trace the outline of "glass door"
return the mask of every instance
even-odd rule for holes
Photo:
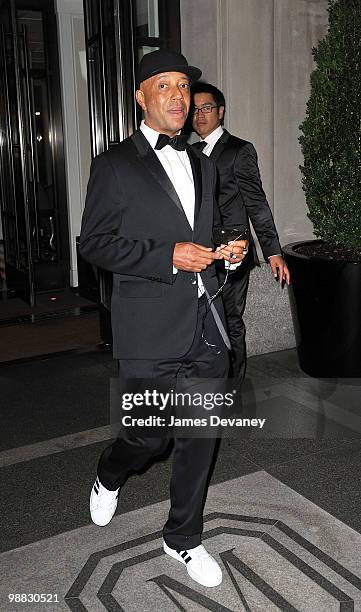
[[[0,78],[1,100],[0,115],[1,143],[1,200],[6,284],[33,305],[35,301],[33,267],[31,243],[31,194],[27,178],[28,174],[26,143],[22,102],[22,92],[19,65],[19,41],[17,36],[16,17],[13,3],[2,3],[1,21]]]
[[[57,45],[54,51],[54,33],[56,38],[56,25],[52,17],[51,3],[39,1],[2,0],[0,4],[1,38],[0,59],[0,113],[1,147],[0,151],[1,177],[1,202],[4,244],[6,287],[34,306],[37,293],[62,289],[67,285],[66,270],[69,260],[67,213],[61,117],[59,113],[60,85],[57,63]]]

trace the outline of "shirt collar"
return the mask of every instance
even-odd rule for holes
[[[158,139],[159,133],[145,124],[144,120],[142,120],[140,127],[140,129],[146,138],[153,149],[155,148]]]
[[[146,138],[153,149],[155,149],[158,139],[160,133],[146,125],[143,119],[141,122],[140,129]],[[179,134],[181,133],[181,129],[178,133]]]
[[[205,142],[209,145],[215,145],[216,143],[222,135],[224,131],[224,128],[220,125],[204,139],[202,140],[201,138],[201,142]]]

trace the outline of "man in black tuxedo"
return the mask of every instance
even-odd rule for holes
[[[92,164],[80,240],[80,252],[85,259],[113,273],[113,290],[111,307],[114,357],[118,359],[120,380],[158,378],[174,380],[178,377],[226,378],[228,370],[228,338],[224,328],[224,315],[220,297],[216,298],[208,309],[209,297],[217,293],[218,283],[214,262],[223,258],[235,266],[242,261],[245,243],[239,240],[214,252],[212,242],[212,227],[219,214],[215,198],[216,171],[212,163],[190,147],[179,133],[187,117],[190,104],[190,81],[200,78],[201,70],[189,65],[181,54],[161,49],[144,56],[139,67],[139,86],[135,98],[145,114],[139,129],[129,138],[96,158]],[[215,586],[223,580],[220,567],[201,545],[202,515],[215,439],[176,438],[174,444],[174,458],[171,485],[171,510],[163,531],[165,552],[185,565],[190,576],[205,586]],[[113,444],[104,451],[99,461],[97,478],[91,493],[90,509],[93,522],[105,526],[115,513],[119,491],[130,474],[143,468],[153,456],[162,453],[168,443],[167,439],[139,437],[124,430]]]
[[[281,255],[281,248],[272,214],[262,187],[256,151],[251,143],[232,135],[222,127],[226,105],[223,93],[212,84],[197,82],[192,85],[192,124],[195,131],[200,137],[200,141],[192,146],[201,151],[215,163],[218,173],[217,197],[223,225],[245,225],[249,228],[250,219],[261,247],[265,260],[269,262],[272,273],[281,285],[285,282],[289,285],[290,277],[288,269]],[[230,375],[242,383],[246,368],[246,349],[245,336],[246,332],[243,316],[245,308],[250,272],[254,266],[259,264],[256,248],[251,237],[248,254],[236,272],[230,276],[222,291],[229,333],[232,347]],[[224,268],[217,268],[219,279],[222,284],[225,278]]]

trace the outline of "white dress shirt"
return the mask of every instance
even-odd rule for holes
[[[194,225],[195,199],[195,192],[192,167],[186,150],[182,151],[178,151],[168,145],[159,150],[154,149],[158,139],[159,133],[145,124],[144,120],[140,124],[140,129],[152,147],[174,187],[182,205],[185,214],[189,224],[193,231]],[[204,286],[199,274],[197,274],[198,297],[202,296],[204,292]],[[175,274],[179,271],[173,265],[173,273]]]
[[[223,127],[220,125],[210,134],[204,139],[201,139],[200,142],[206,142],[206,145],[202,151],[203,153],[209,157],[212,152],[215,145],[219,139],[222,135],[224,131]]]

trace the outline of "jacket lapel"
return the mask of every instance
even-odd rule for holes
[[[187,145],[186,149],[189,157],[192,169],[193,177],[195,192],[195,198],[194,221],[194,226],[198,217],[201,206],[202,200],[202,178],[201,163],[198,155],[195,152],[191,145]]]
[[[178,211],[182,213],[182,217],[188,222],[181,203],[176,191],[173,185],[154,151],[141,131],[137,130],[131,137],[133,142],[136,147],[140,161],[144,164],[146,170],[152,174],[155,179],[177,207]]]
[[[223,133],[216,143],[210,155],[210,158],[215,164],[218,159],[223,151],[230,136],[229,132],[225,129]]]

